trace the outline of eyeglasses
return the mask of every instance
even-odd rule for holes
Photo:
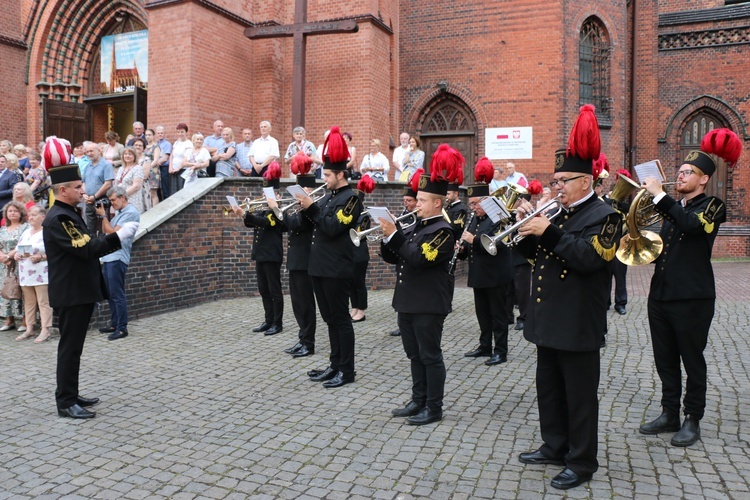
[[[580,176],[573,177],[568,179],[564,179],[554,180],[549,183],[550,187],[553,188],[561,187],[567,184],[567,183],[580,178],[585,177],[584,175],[580,175]]]
[[[691,175],[696,173],[695,171],[691,169],[686,169],[688,170],[681,170],[677,172],[677,174],[676,178],[678,179],[682,177],[688,177]]]

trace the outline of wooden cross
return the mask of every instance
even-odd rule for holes
[[[278,24],[245,28],[244,35],[250,39],[275,38],[293,36],[293,69],[292,92],[292,127],[304,126],[305,116],[305,86],[306,38],[310,35],[341,33],[353,33],[358,31],[358,23],[354,20],[319,22],[307,23],[307,0],[295,0],[294,24],[288,25],[278,25]],[[342,55],[346,53],[342,50]]]

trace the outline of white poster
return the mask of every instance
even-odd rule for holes
[[[485,129],[485,156],[490,159],[507,160],[532,159],[532,127],[507,127],[503,128],[489,128]]]

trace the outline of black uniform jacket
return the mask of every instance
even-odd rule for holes
[[[609,296],[610,261],[614,258],[620,235],[620,216],[610,207],[593,195],[581,204],[559,214],[540,237],[525,237],[518,244],[519,251],[526,257],[535,259],[532,271],[531,293],[523,337],[539,346],[568,351],[594,351],[599,349],[606,322],[607,301]]]
[[[662,198],[656,206],[656,210],[665,217],[660,234],[665,246],[655,262],[656,269],[651,282],[650,298],[663,301],[694,299],[715,299],[715,284],[712,266],[710,260],[713,246],[720,224],[726,220],[726,210],[723,201],[718,198],[701,194],[687,201],[685,207],[667,195]]]
[[[100,265],[99,258],[121,248],[119,237],[114,233],[92,238],[82,218],[75,208],[57,199],[47,214],[43,223],[43,238],[48,261],[48,272],[49,284],[48,289],[50,305],[54,308],[91,304],[106,299],[106,291]]]
[[[284,216],[284,225],[288,231],[287,264],[287,270],[292,271],[307,271],[309,266],[310,254],[313,226],[312,221],[301,211],[292,214],[286,213]]]
[[[257,262],[276,262],[281,263],[283,259],[283,251],[282,236],[285,229],[283,223],[276,218],[272,210],[264,210],[250,211],[246,212],[244,219],[245,226],[253,229],[254,236],[251,254],[251,259]]]
[[[348,184],[329,193],[316,203],[311,205],[304,213],[314,224],[309,271],[309,276],[345,279],[350,279],[354,277],[354,247],[349,235],[350,229],[354,228],[362,211],[362,205],[358,197]]]
[[[381,252],[385,262],[397,264],[397,280],[392,303],[395,310],[400,313],[429,314],[448,314],[451,310],[454,287],[454,281],[449,272],[449,265],[453,252],[455,241],[451,227],[440,215],[426,220],[419,220],[408,237],[400,230],[394,233],[388,243],[381,242]]]
[[[463,241],[459,258],[463,260],[468,258],[468,286],[474,288],[494,288],[507,285],[512,281],[514,272],[512,262],[511,250],[503,244],[498,244],[498,253],[494,256],[487,252],[481,242],[481,234],[495,235],[501,228],[501,222],[494,223],[487,215],[480,217],[475,217],[467,230],[476,236],[472,245]]]
[[[455,238],[458,240],[465,229],[465,225],[468,215],[468,211],[461,201],[457,200],[450,205],[446,210],[451,222]]]
[[[359,246],[354,248],[354,262],[369,262],[370,257],[367,238],[365,237],[361,239]],[[368,213],[360,216],[356,226],[357,231],[363,231],[371,228],[372,221]]]

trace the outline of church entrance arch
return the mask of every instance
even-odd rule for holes
[[[449,93],[443,93],[438,96],[428,103],[422,112],[419,123],[418,131],[425,154],[425,170],[428,171],[432,155],[441,143],[446,143],[461,152],[466,160],[466,166],[464,170],[465,182],[471,182],[476,161],[477,124],[473,113],[467,105],[459,98]]]

